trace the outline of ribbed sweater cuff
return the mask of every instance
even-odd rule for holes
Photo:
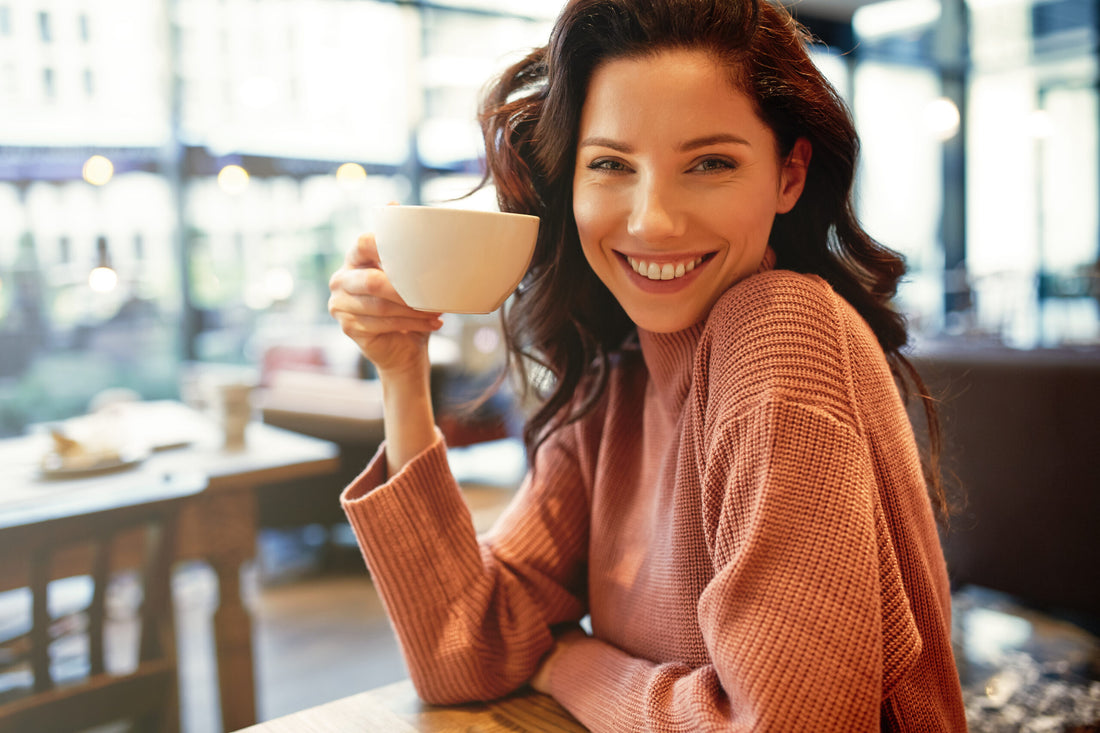
[[[584,725],[591,730],[624,730],[628,722],[643,719],[644,711],[631,707],[641,704],[649,677],[654,667],[650,662],[632,657],[614,646],[593,637],[575,644],[559,657],[553,669],[550,682],[552,695]],[[612,700],[617,701],[612,706],[607,703]]]
[[[341,504],[346,510],[349,502],[360,499],[368,493],[385,483],[387,470],[386,462],[385,443],[383,442],[362,472],[345,488],[340,497]]]
[[[385,481],[384,445],[364,472],[350,484],[341,497],[342,505],[356,534],[368,565],[380,583],[379,589],[392,613],[401,616],[435,604],[445,604],[454,589],[472,581],[481,567],[472,519],[448,464],[445,445],[440,435],[435,443],[413,459],[394,476]]]

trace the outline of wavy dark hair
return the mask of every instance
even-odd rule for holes
[[[938,468],[941,441],[934,402],[916,371],[900,351],[908,341],[907,321],[891,305],[905,268],[903,257],[869,237],[856,219],[851,196],[859,148],[858,137],[846,105],[808,56],[810,37],[785,9],[764,0],[573,0],[561,11],[548,43],[509,68],[486,89],[480,116],[486,147],[486,179],[494,182],[501,210],[538,215],[542,223],[530,268],[502,316],[511,365],[524,375],[532,362],[545,370],[539,405],[526,422],[523,438],[532,456],[551,432],[586,415],[604,393],[614,356],[637,328],[585,261],[572,211],[572,179],[580,117],[590,78],[597,66],[610,60],[651,55],[665,49],[692,48],[707,51],[729,69],[732,84],[753,99],[758,114],[775,134],[780,154],[786,157],[799,137],[811,141],[813,154],[802,196],[790,212],[776,216],[769,240],[780,268],[820,275],[861,314],[875,334],[907,399],[913,386],[923,402],[929,437],[925,472],[934,508],[946,520],[946,504]]]

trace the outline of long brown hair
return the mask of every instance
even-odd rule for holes
[[[550,375],[540,391],[541,402],[525,424],[524,439],[532,455],[551,432],[588,414],[605,390],[613,357],[636,328],[584,259],[572,210],[572,177],[579,120],[590,78],[597,66],[611,59],[648,55],[667,48],[702,48],[730,69],[732,83],[754,99],[759,115],[775,134],[780,154],[785,156],[801,136],[812,143],[813,156],[803,193],[790,213],[777,215],[769,240],[780,268],[820,275],[861,314],[874,332],[905,394],[914,385],[924,405],[929,433],[926,477],[934,507],[946,519],[946,503],[938,472],[940,437],[934,401],[901,350],[908,342],[907,321],[890,305],[906,268],[902,256],[872,239],[856,220],[851,195],[860,143],[847,107],[807,54],[810,37],[786,10],[763,0],[572,0],[560,14],[548,43],[505,71],[487,90],[480,113],[487,154],[487,177],[494,181],[501,210],[539,215],[542,222],[532,263],[502,319],[512,365],[524,373],[532,362]]]

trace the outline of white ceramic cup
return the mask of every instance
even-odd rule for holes
[[[538,216],[424,206],[384,206],[374,211],[374,234],[382,267],[397,292],[410,307],[422,311],[456,313],[489,313],[500,307],[522,279],[533,253],[539,226]]]

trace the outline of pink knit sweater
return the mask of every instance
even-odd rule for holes
[[[562,655],[551,680],[553,696],[593,731],[958,731],[966,728],[949,637],[950,601],[945,567],[910,425],[881,351],[864,321],[819,278],[776,270],[746,279],[724,294],[705,323],[673,335],[640,334],[641,348],[623,353],[599,410],[580,423],[559,431],[539,452],[534,469],[495,528],[479,541],[439,441],[387,481],[383,448],[341,499],[400,639],[413,681],[425,701],[443,703],[495,698],[525,684],[552,645],[552,627],[590,615],[593,636]]]

